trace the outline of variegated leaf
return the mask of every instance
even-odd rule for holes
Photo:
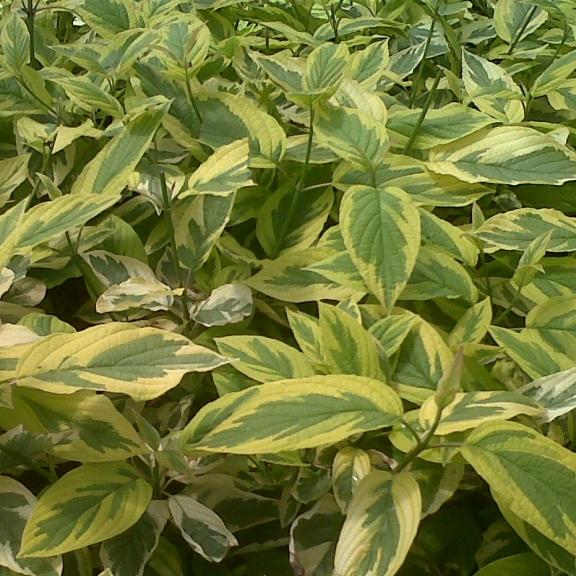
[[[208,560],[218,562],[222,560],[230,548],[238,545],[238,541],[228,529],[219,516],[209,508],[205,506],[192,497],[184,495],[176,495],[169,499],[168,504],[173,522],[179,529],[183,537],[193,550]]]
[[[359,482],[370,472],[371,464],[369,454],[360,449],[352,447],[340,449],[334,458],[332,469],[332,475],[333,491],[335,499],[343,513],[345,514]]]
[[[141,454],[145,451],[143,442],[130,423],[115,407],[110,398],[87,391],[64,395],[57,395],[37,390],[18,388],[12,392],[12,410],[0,414],[0,420],[4,426],[23,424],[25,429],[35,434],[61,434],[66,436],[65,442],[55,444],[49,451],[62,459],[84,462],[100,462],[120,460]]]
[[[476,427],[485,422],[508,420],[519,415],[538,416],[543,412],[542,408],[534,401],[514,392],[487,391],[483,392],[460,392],[456,393],[453,401],[443,408],[440,422],[434,433],[440,436],[463,431]],[[431,397],[424,402],[420,409],[419,415],[420,423],[424,429],[430,428],[436,417],[438,410],[435,398]]]
[[[500,499],[513,513],[572,554],[576,555],[576,502],[573,497],[576,490],[576,455],[533,429],[520,424],[507,422],[503,423],[486,423],[477,428],[468,438],[461,450],[463,456],[487,482]]]
[[[501,558],[484,566],[473,575],[476,576],[501,576],[505,574],[507,576],[549,576],[550,572],[548,565],[532,553],[523,553]]]
[[[463,344],[475,344],[480,342],[487,333],[492,320],[492,306],[489,297],[468,308],[460,318],[451,332],[449,338],[448,343],[453,349]]]
[[[450,175],[469,183],[480,183],[485,182],[515,185],[520,184],[536,184],[559,185],[576,179],[576,155],[549,135],[544,134],[532,128],[520,126],[510,126],[485,130],[447,145],[435,147],[431,152],[430,161],[426,164],[429,169],[440,174]],[[542,169],[545,164],[549,169]]]
[[[320,304],[319,334],[320,338],[320,349],[324,363],[333,374],[354,374],[376,379],[386,380],[381,368],[377,344],[377,340],[356,320],[346,312],[336,307],[325,304]]]
[[[560,57],[554,59],[550,64],[534,82],[531,89],[531,94],[536,97],[542,96],[555,89],[563,83],[576,69],[576,49]]]
[[[506,250],[526,250],[533,242],[544,234],[551,234],[545,250],[552,252],[567,252],[576,251],[576,219],[567,216],[559,210],[546,209],[521,208],[493,216],[484,222],[480,228],[475,232],[476,236],[489,245]]]
[[[373,188],[357,186],[350,188],[345,194],[341,205],[340,225],[345,244],[354,263],[371,291],[386,308],[391,308],[407,283],[415,265],[420,243],[419,212],[409,196],[399,188],[387,188],[383,190],[377,190]]]
[[[420,519],[422,502],[418,483],[410,473],[393,475],[387,472],[375,471],[365,476],[358,486],[351,503],[336,547],[334,576],[393,576],[402,566],[418,530]]]
[[[4,567],[17,573],[29,576],[61,576],[63,567],[62,559],[59,555],[51,558],[19,558],[18,555],[25,526],[37,501],[36,497],[22,484],[14,479],[7,476],[0,476],[0,516],[3,520],[0,524],[0,568]]]
[[[245,139],[240,139],[217,149],[208,159],[197,168],[188,181],[186,189],[178,197],[183,198],[190,195],[198,195],[209,194],[219,196],[228,196],[243,187],[249,186],[253,183],[251,179],[251,173],[248,167],[249,153],[249,142]]]
[[[494,21],[495,29],[499,37],[509,43],[521,41],[527,36],[531,34],[537,29],[546,21],[548,16],[546,11],[536,5],[532,5],[522,2],[518,2],[514,0],[499,0],[495,7],[494,14]]]
[[[20,555],[24,557],[48,557],[78,549],[113,537],[125,531],[137,522],[146,509],[151,499],[152,489],[148,483],[142,479],[136,469],[125,463],[103,463],[99,464],[85,464],[67,473],[52,485],[42,494],[25,527]]]
[[[121,574],[125,576],[142,576],[147,563],[159,542],[160,535],[164,528],[168,519],[168,507],[166,501],[152,500],[147,509],[137,522],[127,530],[103,543],[100,550],[100,556],[103,566],[110,570],[112,574]]]
[[[22,18],[15,11],[5,18],[0,36],[0,43],[4,56],[5,65],[7,66],[12,74],[19,74],[29,61],[29,47],[30,39],[29,32]]]
[[[308,57],[306,63],[306,72],[303,79],[303,87],[307,94],[322,94],[326,98],[330,96],[337,88],[344,76],[349,65],[349,52],[346,44],[342,44],[324,43],[315,48]]]
[[[317,319],[302,312],[287,309],[287,318],[295,339],[302,352],[307,356],[310,361],[317,364],[322,362],[322,354],[320,348],[320,331]]]
[[[406,314],[390,315],[374,323],[369,330],[376,338],[388,356],[392,356],[399,348],[402,343],[409,333],[416,320],[414,315],[408,313]]]
[[[150,281],[149,279],[136,276],[129,279],[119,284],[115,284],[104,291],[99,297],[96,303],[96,311],[100,313],[121,312],[136,308],[141,308],[153,311],[167,310],[171,308],[174,302],[174,291],[168,286],[157,280]]]
[[[253,304],[251,291],[248,287],[240,284],[226,284],[215,289],[207,299],[194,306],[191,312],[191,316],[194,321],[204,326],[220,326],[239,322],[251,315],[253,310]]]
[[[153,137],[170,105],[163,97],[160,102],[135,116],[120,133],[115,136],[85,167],[79,177],[75,180],[72,190],[72,194],[88,193],[95,194],[119,194],[127,185],[129,176],[134,170],[142,157],[148,149]]]
[[[358,376],[341,375],[337,376],[315,376],[267,383],[225,396],[207,405],[199,411],[181,434],[182,447],[187,451],[193,450],[245,454],[270,453],[314,447],[337,442],[352,435],[389,426],[397,422],[402,412],[401,401],[394,391],[381,382]]]
[[[89,328],[75,334],[57,334],[46,337],[34,343],[8,349],[0,349],[0,364],[7,362],[13,366],[6,377],[20,386],[62,394],[69,394],[78,390],[86,389],[122,393],[140,401],[157,397],[177,385],[184,374],[194,371],[208,371],[229,361],[206,348],[196,345],[181,335],[153,328],[140,328],[130,324],[110,323]]]
[[[293,378],[299,378],[314,375],[314,369],[304,354],[281,341],[261,336],[231,336],[215,339],[219,352],[232,360],[232,366],[244,374],[260,382],[269,382]]]
[[[544,409],[544,413],[539,415],[539,419],[545,422],[549,422],[576,409],[576,368],[572,368],[567,370],[539,378],[527,384],[518,390],[519,393],[535,401]]]

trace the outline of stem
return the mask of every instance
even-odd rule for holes
[[[46,109],[59,121],[60,116],[57,111],[42,101],[28,86],[19,76],[14,76],[19,85],[27,91],[31,97],[35,100],[42,106]]]
[[[191,81],[189,69],[186,65],[185,69],[186,81],[186,87],[188,96],[192,107],[196,115],[199,122],[202,123],[202,117],[200,112],[198,108],[194,97],[192,92]]]
[[[419,441],[413,449],[408,452],[404,458],[393,471],[395,474],[400,472],[406,468],[419,454],[429,448],[429,444],[440,422],[443,410],[443,408],[438,408],[436,414],[434,421],[431,427]]]
[[[39,0],[34,5],[34,0],[27,0],[27,4],[22,3],[23,5],[23,9],[26,15],[26,23],[29,34],[29,43],[30,63],[31,67],[37,70],[40,66],[40,62],[37,60],[35,52],[35,16]]]
[[[419,67],[417,75],[413,83],[410,99],[410,107],[413,107],[422,79],[426,59],[434,34],[440,2],[440,0],[437,0],[434,9],[434,15],[426,40],[423,57]]]
[[[306,154],[298,188],[298,193],[300,193],[304,188],[305,181],[307,174],[309,166],[313,141],[313,125],[315,113],[314,112],[314,108],[312,104],[311,97],[310,100],[309,125],[308,139],[307,142]]]
[[[188,306],[188,299],[181,266],[180,265],[176,243],[174,223],[172,217],[172,207],[171,200],[167,185],[164,171],[162,170],[160,174],[163,204],[163,213],[168,231],[170,243],[170,247],[172,254],[173,262],[176,268],[177,278],[179,284],[184,290],[182,297],[184,308],[184,319],[187,325],[190,321],[190,318]]]
[[[435,95],[438,86],[441,79],[441,73],[442,72],[438,71],[435,78],[434,83],[430,91],[419,116],[417,122],[408,142],[403,150],[403,154],[406,155],[411,149],[417,137],[427,113],[431,105]]]
[[[492,286],[490,280],[489,274],[486,270],[486,264],[487,266],[486,258],[483,246],[484,245],[480,245],[480,258],[481,266],[484,272],[483,273],[485,281],[486,287],[486,293],[489,297],[492,302],[493,297]]]
[[[417,442],[420,442],[421,440],[420,436],[417,432],[413,426],[406,421],[404,420],[401,424],[410,432]]]
[[[522,25],[509,47],[508,52],[507,50],[507,55],[511,55],[514,50],[521,39],[525,31],[533,17],[537,9],[537,5],[534,5],[529,12],[528,12]]]
[[[518,285],[513,297],[510,301],[507,306],[494,320],[494,324],[497,324],[507,317],[520,297],[521,293],[525,283],[524,280]]]

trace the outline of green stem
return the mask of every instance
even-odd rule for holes
[[[436,414],[434,421],[431,427],[419,441],[413,449],[409,451],[403,459],[393,471],[395,473],[399,473],[407,467],[419,454],[428,449],[431,440],[440,422],[443,410],[442,408],[438,408]]]
[[[187,326],[190,322],[190,318],[188,306],[188,299],[182,269],[180,265],[175,235],[175,229],[172,217],[172,204],[166,181],[165,174],[163,170],[160,173],[163,207],[163,214],[168,232],[173,261],[176,271],[178,284],[184,289],[182,298],[184,309],[184,319]]]
[[[47,110],[59,121],[59,115],[57,111],[42,101],[28,86],[19,76],[15,76],[16,81],[18,82],[20,86],[26,90],[31,97],[35,100],[43,107]]]
[[[486,269],[487,261],[486,263],[486,258],[484,250],[483,245],[480,245],[479,248],[480,252],[479,253],[481,265],[486,286],[486,293],[492,302],[493,300],[493,296],[492,287],[490,279],[489,274]]]
[[[511,43],[507,52],[507,55],[511,55],[516,47],[520,41],[525,31],[532,19],[538,7],[535,4],[527,14],[523,22],[521,27]]]
[[[430,107],[432,103],[438,86],[441,79],[441,73],[442,72],[438,71],[435,78],[434,83],[430,91],[421,111],[414,129],[403,151],[404,156],[405,154],[406,156],[411,149],[418,135],[424,120]]]
[[[420,89],[420,84],[421,84],[427,56],[434,34],[440,2],[440,0],[437,0],[434,9],[435,18],[433,16],[426,40],[423,57],[419,67],[417,75],[412,85],[412,90],[410,98],[410,107],[413,107],[418,93]]]
[[[202,123],[202,117],[197,105],[197,104],[192,92],[191,79],[188,67],[185,67],[186,83],[186,87],[188,96],[192,107],[196,115],[199,122]]]
[[[32,68],[37,69],[40,67],[40,62],[36,59],[35,40],[35,16],[39,0],[38,0],[35,5],[33,0],[27,0],[27,4],[22,3],[24,11],[26,15],[26,23],[29,34],[29,42],[30,64]]]
[[[310,98],[309,124],[309,128],[305,158],[304,163],[301,174],[298,189],[299,194],[304,188],[305,181],[308,171],[310,162],[311,154],[313,143],[313,126],[315,114],[313,104]]]
[[[497,324],[506,318],[512,310],[515,305],[519,299],[521,295],[521,291],[523,288],[525,283],[523,280],[518,286],[515,292],[513,297],[510,301],[507,306],[494,320],[494,324]]]
[[[421,438],[420,436],[417,432],[414,427],[405,420],[403,420],[402,424],[411,434],[417,442],[421,442]]]

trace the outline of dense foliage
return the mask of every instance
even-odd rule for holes
[[[576,151],[576,12],[572,0],[4,0],[0,8],[0,576],[291,576],[504,576],[576,576]]]

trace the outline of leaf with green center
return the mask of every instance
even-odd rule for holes
[[[521,41],[540,27],[546,21],[548,16],[546,12],[537,6],[534,12],[534,6],[527,3],[519,2],[515,0],[499,0],[494,11],[494,23],[496,32],[500,38],[509,43]]]
[[[158,397],[178,384],[184,374],[195,371],[204,372],[228,362],[225,358],[205,348],[194,344],[184,336],[154,328],[140,328],[134,325],[119,323],[111,323],[89,328],[75,334],[57,334],[46,337],[32,344],[10,349],[0,349],[0,364],[16,358],[16,366],[9,374],[10,380],[20,386],[61,394],[68,394],[83,389],[121,393],[126,394],[137,400],[146,400]]]
[[[149,503],[148,508],[136,523],[127,530],[111,539],[105,541],[102,545],[100,551],[100,556],[103,566],[111,570],[111,574],[122,574],[122,576],[142,576],[147,563],[157,546],[162,532],[168,519],[168,507],[165,501],[155,500]]]
[[[573,496],[576,491],[576,455],[538,432],[521,424],[507,422],[503,423],[486,423],[477,428],[468,438],[461,450],[462,455],[486,481],[499,498],[513,513],[572,554],[576,555],[576,502]]]
[[[376,339],[356,320],[346,312],[336,307],[321,303],[319,308],[320,312],[319,326],[320,348],[324,363],[333,374],[355,374],[385,381],[385,377],[381,367],[378,348]]]
[[[539,378],[527,384],[518,390],[518,392],[535,401],[544,408],[544,414],[540,415],[539,419],[545,422],[550,422],[559,417],[569,413],[576,408],[576,368],[572,368],[567,370]]]
[[[463,344],[477,344],[484,338],[492,321],[492,308],[490,298],[485,299],[471,306],[459,319],[449,336],[449,344],[453,349]]]
[[[443,408],[440,422],[434,433],[440,436],[472,429],[485,422],[508,420],[519,415],[538,416],[542,414],[543,410],[535,401],[514,392],[486,391],[488,392],[458,392],[450,403]],[[421,407],[419,413],[420,424],[425,429],[430,428],[436,417],[438,408],[434,397],[429,397]]]
[[[352,108],[331,108],[325,107],[320,112],[314,125],[314,134],[319,144],[330,149],[340,157],[371,172],[382,162],[389,146],[388,136],[385,127],[369,114]]]
[[[0,207],[3,207],[9,199],[12,192],[21,184],[25,181],[28,173],[28,166],[30,158],[30,154],[22,154],[22,155],[0,160]]]
[[[387,188],[382,190],[366,187],[357,186],[349,188],[341,202],[340,225],[345,244],[351,258],[371,291],[386,308],[390,309],[406,285],[414,268],[420,244],[420,227],[419,212],[409,196],[399,188]]]
[[[124,128],[106,144],[102,150],[86,165],[72,187],[72,194],[88,193],[97,194],[119,194],[126,187],[130,175],[149,148],[150,144],[170,105],[163,97],[159,102],[132,118]]]
[[[195,552],[211,562],[220,562],[225,556],[231,547],[237,546],[238,542],[234,535],[230,532],[220,517],[209,508],[205,506],[192,497],[184,495],[171,496],[168,503],[172,520],[179,529],[182,536]]]
[[[145,449],[142,441],[130,423],[115,407],[109,398],[87,391],[64,395],[57,395],[25,388],[17,388],[12,393],[13,410],[2,415],[3,424],[10,426],[20,423],[24,425],[26,429],[35,434],[64,434],[68,436],[66,442],[56,444],[49,451],[62,459],[83,462],[102,462],[119,460],[142,454]]]
[[[237,370],[259,382],[269,382],[293,378],[299,378],[314,375],[314,369],[303,353],[280,341],[260,336],[231,336],[215,339],[220,353],[232,359],[237,359],[231,363]]]
[[[510,126],[491,129],[479,132],[455,142],[432,149],[430,159],[426,164],[429,169],[439,174],[450,175],[469,183],[490,183],[514,185],[521,184],[534,184],[559,185],[576,179],[576,154],[550,136],[531,128],[520,126]]]
[[[202,408],[183,431],[180,438],[182,448],[186,451],[202,451],[246,454],[272,453],[314,447],[337,442],[355,434],[390,426],[398,421],[402,413],[401,401],[395,392],[382,382],[359,376],[340,375],[336,376],[314,376],[267,383],[235,393],[228,394]]]
[[[85,464],[67,473],[47,489],[41,496],[26,525],[20,552],[20,557],[47,557],[75,550],[113,537],[123,532],[135,524],[148,507],[152,494],[152,489],[148,483],[142,479],[134,468],[125,463],[104,463],[100,464]]]
[[[473,102],[481,111],[504,123],[520,123],[524,118],[524,107],[522,103],[522,91],[512,78],[504,69],[484,58],[463,50],[462,52],[463,78],[468,100]],[[506,94],[502,98],[501,94]]]
[[[535,97],[543,96],[554,90],[564,82],[576,69],[576,49],[566,54],[553,60],[550,64],[534,82],[531,89],[531,94]]]
[[[62,559],[59,555],[52,558],[18,558],[18,552],[21,545],[22,535],[27,522],[37,501],[35,496],[21,483],[7,476],[0,476],[0,516],[2,520],[0,527],[0,575],[2,566],[19,573],[28,576],[61,576],[63,567]]]
[[[251,291],[248,287],[240,284],[228,284],[219,287],[214,290],[207,299],[194,306],[191,315],[193,320],[204,326],[220,326],[239,322],[251,315],[253,311],[253,304]]]
[[[319,46],[312,51],[307,59],[307,66],[305,75],[303,79],[303,88],[307,93],[316,95],[317,94],[324,98],[328,97],[337,89],[345,74],[349,65],[349,52],[345,43],[338,44],[326,43]]]
[[[4,61],[8,68],[12,74],[19,74],[29,61],[29,45],[30,39],[29,32],[21,17],[16,12],[12,12],[9,17],[5,18],[0,36],[0,42],[4,56]]]
[[[420,519],[422,502],[418,483],[411,474],[405,473],[394,475],[387,472],[375,471],[365,476],[358,486],[348,509],[347,515],[338,540],[335,557],[335,576],[369,576],[375,574],[382,576],[393,576],[402,566],[418,530]]]
[[[567,252],[576,251],[576,219],[567,216],[559,210],[549,209],[520,208],[496,215],[486,220],[475,233],[478,238],[492,246],[506,250],[525,250],[537,239],[544,234],[551,234],[545,250],[552,252]]]
[[[178,197],[182,199],[191,195],[198,195],[209,194],[219,196],[229,196],[241,188],[252,185],[251,173],[248,167],[249,153],[249,143],[245,138],[220,147],[204,162],[196,169],[188,181],[186,189]]]
[[[535,555],[531,553],[523,553],[501,558],[484,566],[473,575],[475,576],[549,576],[550,572],[549,566]]]
[[[342,512],[345,514],[360,481],[370,472],[371,466],[370,458],[368,453],[360,449],[351,447],[340,449],[334,458],[332,469],[332,474],[333,490],[334,496]]]

